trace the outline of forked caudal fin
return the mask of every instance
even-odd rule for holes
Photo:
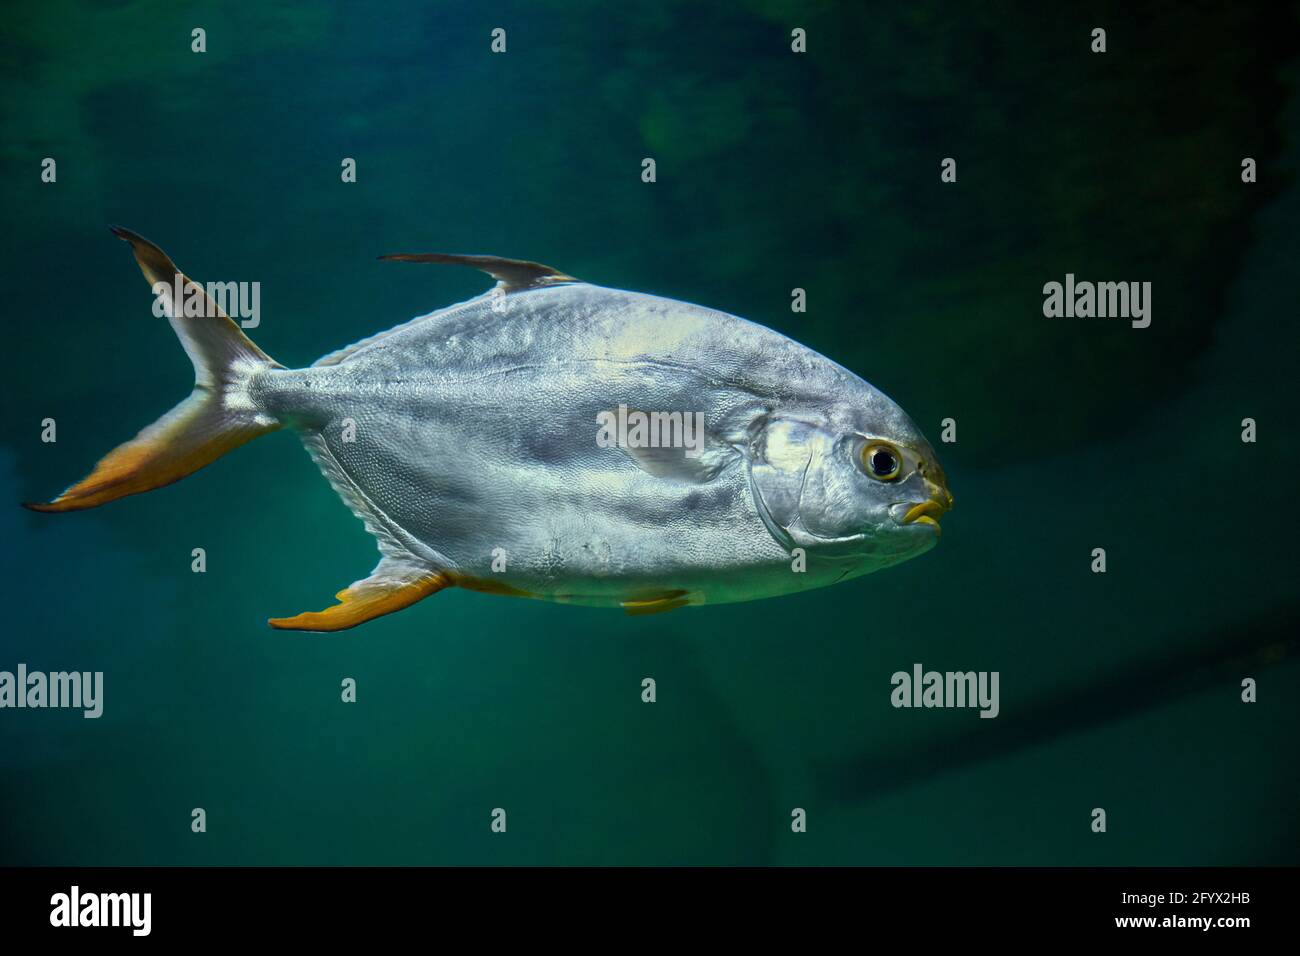
[[[125,496],[151,490],[177,481],[253,438],[282,427],[279,421],[255,409],[246,394],[247,380],[253,372],[280,367],[245,336],[238,325],[205,294],[202,288],[183,275],[161,249],[138,235],[120,227],[112,227],[114,234],[130,244],[143,274],[162,301],[169,321],[195,368],[195,387],[190,396],[131,440],[113,450],[98,463],[91,474],[48,503],[26,504],[29,509],[42,512],[63,512],[94,507]],[[175,300],[179,288],[183,301]]]

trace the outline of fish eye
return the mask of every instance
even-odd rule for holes
[[[901,459],[896,450],[889,446],[877,443],[866,445],[862,452],[861,457],[867,473],[878,480],[889,481],[897,479],[901,472]]]

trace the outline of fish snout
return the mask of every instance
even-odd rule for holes
[[[927,469],[920,469],[925,489],[929,496],[926,500],[916,503],[903,502],[894,505],[890,510],[894,517],[901,525],[922,524],[933,527],[936,533],[942,531],[938,519],[954,506],[954,500],[948,488],[942,471],[935,466],[932,474],[927,474]]]

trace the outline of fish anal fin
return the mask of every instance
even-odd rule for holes
[[[667,612],[690,604],[690,599],[687,591],[676,589],[665,591],[660,594],[621,602],[622,607],[627,615],[634,616],[643,616]]]
[[[449,586],[451,580],[441,572],[422,568],[396,567],[385,558],[368,578],[354,583],[336,595],[338,604],[318,612],[305,612],[289,618],[271,618],[267,624],[276,629],[328,632],[345,630],[379,617],[402,609]]]
[[[429,254],[397,254],[380,256],[380,260],[463,265],[478,269],[498,280],[500,292],[507,293],[553,285],[580,281],[551,267],[536,262],[483,255]]]

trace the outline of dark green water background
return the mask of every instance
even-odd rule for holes
[[[7,10],[0,40],[4,330],[0,430],[0,669],[103,670],[106,713],[0,710],[0,863],[1215,864],[1300,863],[1297,835],[1296,286],[1300,110],[1295,8],[1192,3],[1078,5],[733,3],[195,4],[64,1]],[[376,263],[381,252],[458,250],[537,259],[591,281],[704,303],[766,323],[849,366],[899,401],[937,444],[942,417],[958,420],[958,443],[939,447],[957,501],[937,550],[893,570],[799,596],[645,618],[453,591],[341,636],[274,633],[264,619],[318,608],[374,565],[374,546],[288,432],[261,439],[174,486],[77,515],[30,515],[17,502],[50,497],[189,391],[191,370],[110,222],[154,238],[196,279],[260,281],[263,319],[252,338],[290,366],[485,288],[477,273]],[[1002,716],[890,707],[890,675],[917,662],[941,670],[999,670]],[[1153,324],[1043,318],[1041,285],[1069,272],[1082,279],[1152,281]],[[1092,27],[1108,27],[1109,53],[1088,52]],[[958,183],[939,183],[942,157],[958,158]],[[1259,161],[1259,183],[1240,182],[1241,157]],[[808,29],[808,54],[789,52],[794,26]],[[357,158],[358,183],[340,183],[341,158]],[[508,810],[508,833],[489,832],[491,808]],[[489,31],[507,29],[508,53],[491,55]],[[1258,704],[1238,699],[1245,676],[1259,680]],[[208,833],[190,833],[191,808],[207,809]],[[189,52],[192,27],[207,29],[207,54]],[[1089,572],[1093,547],[1108,550],[1108,573]],[[790,832],[791,808],[808,810],[808,833]],[[57,158],[57,184],[39,182],[43,157]],[[357,679],[358,703],[339,702],[342,678]],[[207,549],[207,574],[189,572],[193,547]],[[1245,416],[1258,420],[1258,444],[1239,441]],[[794,286],[808,290],[807,314],[788,308]],[[39,441],[44,417],[58,420],[58,443]],[[1092,808],[1107,809],[1108,832],[1090,832]],[[645,156],[657,159],[658,183],[639,180]],[[658,703],[640,702],[645,676],[657,679]]]

